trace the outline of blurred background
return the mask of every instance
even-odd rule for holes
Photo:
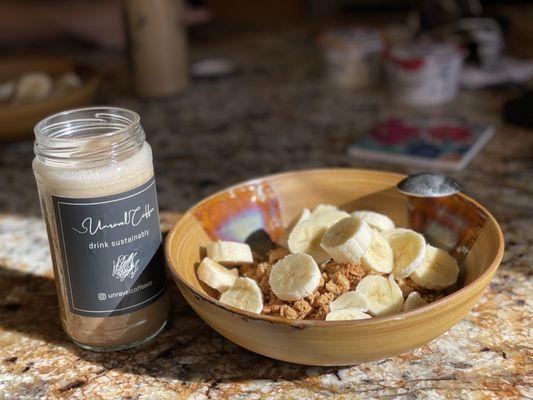
[[[248,178],[293,169],[328,167],[360,167],[403,171],[442,170],[464,182],[467,192],[481,194],[493,210],[512,204],[526,210],[529,197],[502,200],[496,181],[530,194],[531,186],[523,182],[533,169],[532,109],[533,97],[529,89],[533,72],[533,1],[419,0],[305,0],[253,2],[242,0],[38,0],[0,2],[0,142],[0,211],[40,215],[31,169],[33,125],[45,116],[61,110],[91,104],[108,104],[137,110],[154,154],[161,210],[182,210],[214,191]]]

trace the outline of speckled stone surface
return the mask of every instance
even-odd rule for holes
[[[401,398],[504,399],[533,398],[532,284],[533,246],[533,132],[500,124],[499,109],[508,92],[466,92],[448,109],[477,121],[496,124],[497,135],[465,171],[451,175],[462,183],[465,190],[492,210],[504,229],[507,250],[499,272],[471,313],[442,337],[410,353],[401,356],[351,367],[333,368],[304,367],[268,359],[239,348],[207,327],[173,290],[173,306],[170,324],[158,338],[138,349],[105,354],[82,351],[67,340],[60,327],[46,234],[40,214],[31,168],[32,152],[31,142],[0,146],[0,399],[72,398],[77,399],[146,399],[369,398],[392,397]],[[237,62],[241,74],[221,80],[193,82],[188,91],[178,98],[161,101],[140,101],[128,93],[124,59],[111,60],[95,52],[83,56],[103,69],[110,84],[102,89],[100,102],[133,108],[139,112],[154,152],[160,202],[165,227],[171,224],[175,211],[183,210],[211,192],[245,179],[282,170],[335,166],[401,170],[414,173],[420,170],[366,162],[346,156],[346,146],[380,117],[393,112],[412,113],[388,103],[387,95],[378,91],[355,94],[332,89],[321,77],[318,54],[308,33],[295,31],[275,35],[253,34],[199,42],[192,56],[223,55]]]

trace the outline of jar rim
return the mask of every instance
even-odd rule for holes
[[[41,120],[34,128],[35,136],[34,151],[37,158],[43,162],[58,165],[95,166],[104,164],[129,157],[141,147],[145,140],[145,135],[140,123],[140,116],[134,111],[123,108],[111,106],[96,106],[72,109],[56,113]]]
[[[140,115],[135,111],[120,107],[110,106],[94,106],[90,107],[82,107],[61,111],[48,116],[39,121],[34,128],[35,137],[46,137],[46,140],[51,140],[72,141],[79,140],[79,138],[72,136],[51,136],[43,133],[43,130],[48,123],[53,120],[58,118],[76,114],[76,113],[89,112],[106,111],[116,111],[131,115],[133,119],[128,121],[129,125],[93,136],[94,137],[107,137],[120,134],[129,129],[133,128],[140,123]],[[66,122],[58,122],[55,124],[62,124]],[[84,138],[90,137],[89,135]]]

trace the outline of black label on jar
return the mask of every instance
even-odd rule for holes
[[[154,177],[144,184],[132,190],[114,195],[95,198],[69,198],[52,196],[56,217],[69,305],[72,312],[79,315],[99,317],[126,314],[140,309],[155,301],[164,293],[165,287],[164,261],[162,255],[162,237],[160,232],[157,200]]]

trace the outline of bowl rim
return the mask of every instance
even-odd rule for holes
[[[178,280],[177,285],[183,285],[193,293],[196,297],[237,316],[270,323],[277,323],[297,328],[339,326],[347,326],[372,325],[401,320],[434,311],[444,304],[460,298],[465,294],[471,292],[486,281],[492,278],[501,262],[504,251],[504,238],[501,228],[496,219],[483,205],[464,193],[457,193],[463,198],[479,208],[495,225],[498,236],[498,249],[495,257],[485,271],[473,281],[454,292],[440,299],[407,312],[403,311],[387,316],[356,320],[327,321],[323,320],[292,320],[278,316],[258,314],[239,309],[225,304],[214,298],[199,291],[191,285],[174,269],[170,253],[170,244],[180,225],[186,215],[193,215],[192,210],[202,203],[229,190],[263,181],[267,179],[280,178],[286,175],[299,175],[319,173],[355,172],[376,174],[391,177],[396,177],[400,180],[408,176],[400,173],[370,169],[350,168],[318,168],[314,169],[295,170],[262,176],[237,183],[214,193],[193,204],[172,227],[165,240],[165,259],[172,276]]]

